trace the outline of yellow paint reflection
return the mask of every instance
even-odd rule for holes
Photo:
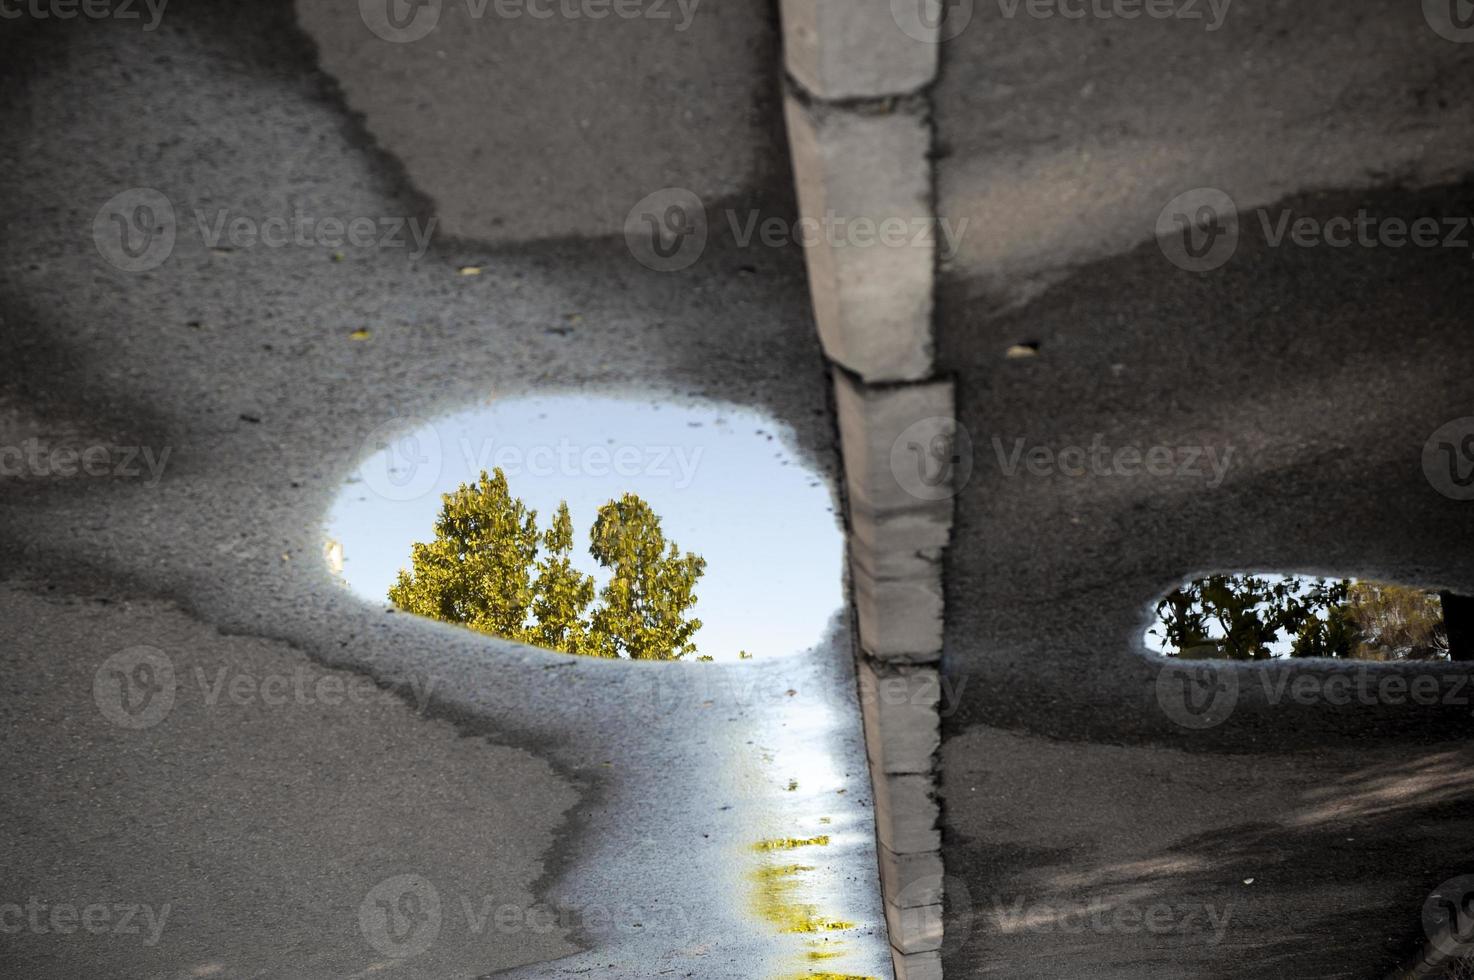
[[[797,863],[780,864],[766,863],[750,874],[755,884],[754,903],[756,912],[781,933],[815,935],[842,932],[856,928],[856,923],[824,914],[815,902],[805,900],[806,876],[815,871],[815,866]],[[826,834],[810,838],[777,838],[757,842],[753,849],[760,854],[771,855],[775,853],[828,846],[831,840]],[[842,941],[824,936],[822,944],[811,940],[804,958],[812,962],[819,962],[844,956]],[[790,975],[793,980],[876,980],[870,977],[811,970]]]

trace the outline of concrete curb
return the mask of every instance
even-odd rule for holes
[[[895,975],[900,980],[940,980],[944,885],[936,759],[940,744],[940,662],[943,620],[942,557],[951,533],[955,487],[953,440],[956,430],[951,383],[933,377],[933,302],[936,262],[930,103],[923,91],[936,79],[937,38],[923,26],[936,18],[901,23],[908,4],[848,0],[781,0],[787,86],[785,109],[801,220],[822,232],[804,249],[816,324],[832,375],[846,486],[849,565],[857,620],[858,684],[874,798],[881,885]]]
[[[926,16],[925,1],[895,4],[880,0],[782,0],[781,11],[786,71],[809,91],[826,100],[872,99],[914,92],[930,84],[936,76],[938,59],[937,39],[939,18]]]
[[[810,238],[805,254],[815,317],[826,356],[869,383],[926,380],[932,369],[931,333],[936,227],[931,215],[930,120],[924,101],[912,99],[840,108],[813,101],[790,83],[784,104],[801,220]]]

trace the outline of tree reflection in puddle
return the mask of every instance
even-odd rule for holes
[[[1195,579],[1168,593],[1155,607],[1155,621],[1144,637],[1148,648],[1161,655],[1186,659],[1267,660],[1286,658],[1330,658],[1377,662],[1474,660],[1474,600],[1445,591],[1372,580],[1338,579],[1269,573],[1217,574]]]
[[[650,690],[652,713],[683,713],[694,703],[706,710],[681,728],[690,750],[671,751],[664,725],[631,718],[659,748],[659,786],[684,784],[683,792],[721,793],[743,820],[718,862],[699,857],[692,863],[690,893],[716,910],[703,941],[671,954],[703,956],[726,947],[751,949],[769,967],[760,975],[811,980],[874,980],[889,969],[875,855],[875,827],[852,674],[837,661],[850,653],[843,609],[843,538],[831,483],[779,420],[736,405],[580,395],[503,398],[437,419],[396,420],[373,432],[326,520],[328,564],[357,595],[422,615],[566,653],[631,660],[718,661],[673,673],[660,663],[634,664],[617,688],[629,709],[640,691]],[[667,624],[646,598],[673,595],[669,565],[689,553],[702,559],[694,606],[671,604],[701,620],[700,629],[650,650],[633,644],[624,622]],[[667,845],[665,815],[640,815],[652,821],[645,843]],[[604,674],[561,670],[550,682],[571,685]],[[603,970],[611,949],[585,954],[589,970]],[[704,817],[670,826],[713,832]]]
[[[797,449],[791,428],[752,409],[715,402],[676,402],[582,394],[498,399],[431,421],[409,418],[379,427],[327,518],[327,561],[357,594],[381,603],[394,587],[400,608],[552,649],[625,659],[764,660],[803,653],[824,637],[831,614],[842,605],[843,539],[829,482]],[[703,564],[696,585],[678,596],[669,562],[646,553],[674,544]],[[673,611],[637,637],[628,626],[665,602]],[[688,637],[676,627],[697,619],[702,625]],[[417,579],[406,588],[397,577],[403,568]],[[637,642],[657,633],[664,645]],[[590,642],[563,642],[575,632]],[[417,543],[431,549],[414,559]],[[622,533],[594,535],[617,525]]]

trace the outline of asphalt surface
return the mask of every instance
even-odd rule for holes
[[[1474,432],[1474,338],[1468,326],[1474,234],[1442,244],[1472,209],[1470,127],[1455,91],[1469,79],[1471,50],[1434,35],[1414,5],[1236,4],[1219,32],[1171,21],[1081,22],[979,19],[945,48],[937,104],[941,216],[978,228],[945,272],[940,295],[939,362],[956,379],[959,418],[972,439],[971,465],[948,558],[945,675],[958,694],[943,725],[944,852],[949,876],[947,977],[1381,978],[1422,941],[1424,899],[1474,862],[1469,764],[1474,694],[1466,666],[1351,668],[1319,663],[1224,669],[1184,679],[1147,654],[1141,640],[1156,599],[1181,582],[1206,572],[1271,570],[1373,577],[1464,592],[1474,587],[1474,506],[1423,468],[1435,431]],[[1239,206],[1238,240],[1186,269],[1180,239],[1156,240],[1156,222],[1178,193],[1217,187]],[[1287,215],[1325,229],[1333,219],[1439,219],[1438,246],[1273,246],[1258,209],[1274,230]],[[1158,476],[1128,453],[1169,452]],[[1007,357],[1012,345],[1035,345],[1035,356]]]
[[[47,907],[0,943],[2,972],[28,976],[554,975],[745,977],[800,972],[804,948],[753,907],[758,840],[829,832],[832,844],[812,854],[826,913],[848,918],[846,971],[885,975],[869,816],[844,623],[808,658],[739,667],[572,662],[365,606],[332,581],[320,559],[320,517],[382,428],[500,395],[592,390],[736,402],[771,412],[821,473],[835,474],[832,422],[798,254],[735,246],[723,209],[791,215],[769,10],[726,8],[670,41],[666,24],[512,24],[510,35],[450,10],[444,28],[408,45],[383,42],[343,10],[175,1],[155,32],[114,19],[1,22],[0,194],[0,447],[108,448],[107,476],[5,475],[0,524],[6,663],[2,926]],[[1186,687],[1139,643],[1154,598],[1196,572],[1266,568],[1371,575],[1474,593],[1469,503],[1440,494],[1421,464],[1434,430],[1472,415],[1469,248],[1270,248],[1253,208],[1317,217],[1471,215],[1466,99],[1473,48],[1430,36],[1415,7],[1236,3],[1219,31],[1171,22],[976,21],[945,49],[936,105],[940,215],[973,219],[959,255],[943,265],[938,352],[974,447],[949,558],[943,777],[949,977],[1380,977],[1421,940],[1420,908],[1434,887],[1474,865],[1466,669],[1395,667],[1366,675],[1317,664],[1261,669],[1225,670]],[[694,265],[662,274],[635,260],[618,230],[638,199],[665,186],[689,187],[707,203],[712,238]],[[438,222],[428,247],[210,245],[214,228],[297,214]],[[1153,228],[1174,195],[1217,186],[1247,214],[1234,255],[1201,275],[1171,264]],[[1090,475],[1004,469],[1016,449],[1094,447],[1204,449],[1190,473]],[[829,753],[835,779],[788,794],[787,759]],[[1433,703],[1381,686],[1388,673],[1437,688]],[[363,676],[393,695],[333,703]],[[177,225],[163,260],[159,198]]]
[[[5,631],[4,896],[6,927],[38,910],[0,944],[0,973],[28,976],[480,976],[525,968],[527,975],[746,977],[801,972],[811,947],[763,913],[759,841],[828,835],[830,844],[805,847],[798,898],[847,928],[827,934],[838,969],[877,977],[888,969],[847,626],[840,620],[809,656],[748,664],[622,664],[565,658],[397,614],[350,596],[323,563],[320,520],[357,463],[403,423],[503,395],[610,390],[675,403],[702,397],[771,413],[819,474],[834,478],[833,426],[798,253],[735,247],[718,219],[700,260],[676,273],[638,263],[623,236],[568,240],[570,197],[557,186],[503,185],[501,197],[527,245],[472,238],[486,217],[442,188],[484,184],[485,172],[467,161],[436,156],[424,186],[412,181],[434,117],[415,104],[374,107],[364,121],[344,99],[362,80],[329,78],[288,4],[171,3],[157,31],[116,19],[0,23],[0,157],[10,178],[0,204],[1,446],[43,451],[39,466],[8,454],[0,532]],[[787,179],[733,159],[734,200],[791,215]],[[637,35],[593,32],[559,57],[660,62]],[[354,14],[330,28],[317,10],[312,27],[324,50],[383,49]],[[323,218],[374,220],[371,244],[319,244]],[[765,116],[773,84],[765,66],[737,100],[732,117]],[[644,142],[627,141],[600,163],[628,175],[647,175]],[[693,26],[687,41],[724,59],[758,58],[772,38],[737,52]],[[611,92],[600,123],[637,125],[646,109]],[[425,229],[433,216],[451,226],[420,250],[380,221]],[[229,229],[285,220],[291,242],[275,247]],[[750,157],[782,161],[782,145],[742,132]],[[474,108],[481,97],[448,84],[434,98]],[[99,449],[91,476],[64,454]],[[644,189],[588,220],[625,215]],[[457,82],[481,84],[479,63],[468,59]],[[701,104],[710,93],[672,88],[671,98]],[[298,245],[293,225],[299,212],[315,220]],[[822,774],[788,789],[795,772]]]
[[[1145,6],[1173,16],[1036,18],[1021,5],[966,3],[956,9],[973,12],[962,33],[944,45],[936,94],[939,213],[956,223],[967,217],[973,230],[943,269],[981,301],[1004,305],[1025,301],[1082,264],[1126,252],[1145,240],[1167,201],[1190,188],[1219,187],[1244,211],[1310,190],[1435,186],[1465,177],[1474,153],[1474,125],[1462,109],[1474,69],[1474,48],[1439,37],[1423,15],[1441,5],[1379,0],[1337,3],[1332,0],[1184,0]],[[1125,9],[1132,3],[1033,4],[1046,10]]]
[[[414,41],[386,42],[358,28],[358,0],[305,0],[295,5],[299,20],[317,48],[322,69],[340,82],[346,102],[381,146],[400,160],[416,187],[435,201],[449,234],[481,241],[515,242],[533,239],[620,234],[633,203],[661,188],[682,186],[708,201],[742,196],[756,184],[786,178],[787,157],[773,148],[782,123],[775,88],[778,42],[774,11],[766,4],[720,4],[704,0],[651,0],[620,4],[595,20],[581,13],[599,4],[451,0],[435,5],[434,31]]]

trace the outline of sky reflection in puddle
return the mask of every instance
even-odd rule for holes
[[[726,775],[745,815],[743,834],[727,842],[730,859],[708,886],[729,889],[736,913],[761,935],[768,977],[871,978],[887,974],[889,958],[880,911],[871,802],[852,681],[833,684],[841,673],[813,661],[771,662],[821,646],[827,656],[848,657],[850,651],[829,642],[842,601],[843,538],[830,485],[793,450],[791,431],[769,418],[731,405],[655,403],[647,400],[581,396],[497,400],[430,422],[411,420],[377,432],[327,518],[327,536],[341,548],[341,574],[356,594],[383,603],[399,568],[408,564],[412,541],[429,541],[443,494],[495,467],[504,470],[511,492],[537,511],[540,530],[564,499],[574,519],[574,563],[602,586],[608,577],[588,553],[588,530],[600,505],[629,491],[641,495],[660,517],[666,538],[707,560],[706,573],[697,586],[698,654],[732,662],[747,650],[752,664],[693,665],[694,694],[703,706],[738,708],[744,729]],[[658,693],[660,674],[645,673]]]
[[[560,500],[568,501],[575,529],[574,564],[602,585],[608,577],[588,553],[588,531],[600,505],[629,491],[651,503],[669,540],[707,560],[694,613],[704,624],[695,638],[699,654],[734,661],[742,650],[763,659],[802,653],[822,639],[831,615],[842,605],[842,535],[828,482],[801,460],[787,427],[748,409],[717,403],[678,404],[630,398],[575,396],[498,399],[430,422],[407,420],[383,427],[368,441],[366,457],[345,485],[327,518],[327,535],[341,559],[341,572],[351,589],[368,600],[383,602],[399,568],[408,565],[412,541],[429,541],[442,495],[498,466],[505,471],[512,493],[538,512],[540,529],[548,524]]]

